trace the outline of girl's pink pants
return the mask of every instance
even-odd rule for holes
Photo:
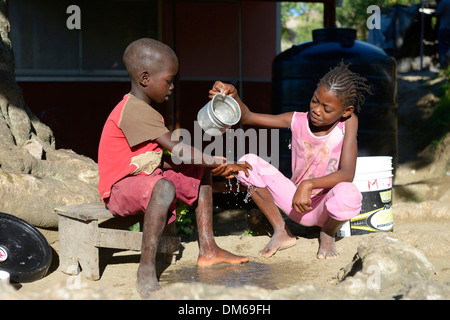
[[[253,186],[257,188],[267,188],[272,195],[274,201],[277,207],[281,209],[287,216],[296,222],[305,226],[323,226],[329,217],[339,221],[345,221],[350,219],[360,213],[362,201],[362,196],[360,192],[353,183],[347,182],[342,182],[327,191],[329,192],[319,194],[312,197],[312,209],[303,214],[296,212],[292,207],[292,200],[297,188],[293,182],[285,176],[276,168],[263,159],[253,154],[247,154],[238,161],[246,161],[252,166],[253,170],[249,170],[249,177],[246,177],[244,172],[240,171],[237,178],[240,182],[249,187]]]

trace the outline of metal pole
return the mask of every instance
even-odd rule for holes
[[[242,24],[242,1],[243,0],[239,1],[239,24],[238,28],[239,36],[239,86],[239,95],[242,101],[244,101],[243,79],[243,45]],[[244,144],[244,138],[242,135],[239,139],[239,150],[244,150],[245,145]],[[241,123],[238,128],[243,129],[243,125]],[[241,130],[241,133],[243,133],[243,130]],[[239,159],[235,159],[236,161]]]
[[[420,69],[422,72],[423,68],[423,63],[424,47],[424,43],[423,45],[424,39],[424,1],[421,1],[421,28],[420,47]]]

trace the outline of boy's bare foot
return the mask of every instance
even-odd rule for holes
[[[335,237],[333,236],[328,235],[327,233],[322,230],[320,233],[319,245],[319,249],[317,254],[317,258],[321,260],[328,259],[334,259],[339,257],[339,254],[335,246]]]
[[[218,264],[224,263],[233,264],[237,264],[244,263],[249,261],[249,257],[235,255],[227,251],[217,247],[217,248],[207,253],[200,253],[197,261],[197,265],[201,267],[206,267]]]
[[[153,292],[161,289],[161,287],[158,281],[154,272],[148,272],[142,271],[139,267],[137,274],[137,279],[136,286],[137,290],[143,300],[144,299],[149,298],[150,294]]]
[[[296,243],[296,237],[291,234],[286,232],[280,233],[282,232],[275,232],[266,247],[259,252],[260,255],[265,258],[268,258],[272,256],[279,250],[281,250],[289,248],[295,245]]]

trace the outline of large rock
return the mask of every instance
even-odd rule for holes
[[[375,237],[369,242],[365,242],[360,245],[357,250],[354,261],[345,268],[340,276],[342,282],[336,286],[353,296],[365,296],[372,297],[376,296],[385,298],[390,297],[399,297],[403,296],[411,285],[425,280],[429,280],[434,271],[434,267],[427,259],[424,254],[414,247],[404,244],[399,240],[388,237]]]
[[[54,137],[52,131],[35,116],[24,102],[22,93],[15,80],[12,58],[12,50],[10,42],[3,30],[9,30],[9,25],[3,14],[4,9],[0,0],[0,35],[4,45],[0,50],[0,116],[0,211],[19,217],[38,227],[57,227],[57,217],[53,210],[57,206],[75,204],[101,200],[97,189],[98,175],[98,169],[96,163],[92,160],[67,150],[56,150]]]
[[[0,211],[19,217],[36,226],[46,228],[57,227],[57,216],[53,209],[58,206],[100,201],[99,193],[97,189],[98,179],[98,171],[97,164],[92,160],[68,150],[47,149],[46,153],[38,138],[25,143],[23,148],[13,148],[0,154]]]
[[[92,160],[69,151],[55,149],[55,140],[52,130],[38,119],[25,103],[22,92],[15,79],[12,43],[9,38],[10,26],[6,1],[0,0],[0,132],[0,211],[19,217],[39,227],[57,227],[57,218],[53,210],[56,206],[95,201],[100,200],[97,188],[98,175],[97,166]],[[46,95],[42,99],[50,99]]]
[[[7,80],[0,82],[0,211],[19,217],[38,227],[57,227],[57,217],[53,210],[57,206],[91,202],[100,200],[99,193],[97,189],[98,177],[98,168],[96,163],[92,160],[68,150],[55,150],[55,141],[52,130],[38,120],[24,103],[20,89],[16,85],[13,75],[3,74]]]

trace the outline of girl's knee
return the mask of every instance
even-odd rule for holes
[[[339,197],[347,199],[347,203],[356,205],[361,204],[362,200],[362,195],[360,191],[359,191],[354,183],[350,182],[342,182],[338,184],[333,188],[333,190],[335,195]]]
[[[258,156],[254,154],[245,154],[245,155],[241,157],[238,161],[239,162],[246,162],[250,164],[251,165],[258,165],[258,164],[261,160],[262,159]]]
[[[249,172],[249,176],[247,177],[243,171],[240,171],[237,176],[238,180],[247,186],[253,185],[256,186],[256,185],[260,186],[260,180],[261,180],[259,171],[261,166],[260,165],[261,161],[263,161],[260,157],[254,154],[246,154],[239,159],[238,162],[246,162],[253,168],[247,172]]]
[[[331,197],[327,201],[326,206],[330,216],[336,220],[343,221],[350,219],[354,217],[359,214],[361,209],[362,203],[362,194],[353,183],[349,182],[343,182],[336,185],[330,192]]]
[[[276,179],[273,177],[278,177],[278,175],[282,175],[278,169],[262,158],[254,154],[247,154],[239,159],[239,162],[243,162],[246,161],[253,168],[249,171],[249,175],[247,178],[242,171],[239,172],[238,179],[245,185],[252,185],[256,187],[266,187],[267,183],[270,179]]]

